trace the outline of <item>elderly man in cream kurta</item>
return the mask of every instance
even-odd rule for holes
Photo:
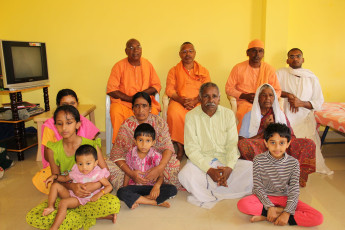
[[[316,145],[316,172],[327,174],[329,175],[334,173],[325,164],[323,156],[321,152],[321,143],[319,135],[316,128],[316,121],[314,115],[314,111],[320,110],[324,101],[323,95],[319,81],[312,71],[302,68],[304,61],[303,54],[301,50],[297,48],[293,48],[288,53],[287,63],[290,67],[278,69],[277,75],[282,91],[281,95],[284,99],[284,112],[289,120],[292,128],[297,138],[305,138],[312,139]]]
[[[206,208],[212,208],[219,200],[238,198],[251,194],[253,184],[252,169],[252,162],[238,159],[240,155],[237,148],[238,136],[236,126],[235,117],[232,111],[219,105],[220,96],[218,86],[211,82],[203,84],[200,88],[200,96],[201,105],[188,112],[186,116],[184,140],[185,142],[185,152],[189,159],[186,164],[180,172],[178,177],[181,183],[191,194],[188,198],[189,202],[198,206]]]

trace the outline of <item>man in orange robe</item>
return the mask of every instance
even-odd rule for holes
[[[239,122],[237,128],[240,129],[244,115],[251,110],[255,94],[258,87],[264,83],[268,83],[273,86],[275,90],[278,98],[281,94],[280,85],[273,67],[266,63],[261,61],[264,56],[264,45],[262,41],[256,39],[249,43],[248,48],[246,52],[249,60],[240,63],[234,66],[227,81],[225,88],[226,90],[226,94],[235,97],[237,100],[237,111],[236,116]]]
[[[161,88],[160,80],[155,70],[149,61],[141,57],[142,53],[142,48],[139,42],[135,39],[131,39],[127,41],[125,51],[128,57],[116,63],[112,69],[107,85],[107,93],[111,98],[110,114],[113,127],[113,137],[112,142],[114,142],[121,124],[129,117],[134,115],[132,109],[132,96],[138,92],[143,91],[151,95],[152,104],[151,113],[158,114],[161,109],[159,103],[155,100],[154,95],[160,92]]]
[[[177,157],[181,161],[184,153],[184,130],[185,116],[187,112],[199,104],[198,96],[200,87],[203,83],[210,82],[210,78],[208,70],[195,61],[194,60],[196,53],[193,44],[189,42],[184,42],[181,46],[179,54],[181,59],[181,61],[169,71],[167,78],[166,89],[166,93],[170,100],[167,113],[167,121],[171,138],[178,148]]]

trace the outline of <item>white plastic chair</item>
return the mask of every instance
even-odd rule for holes
[[[110,107],[111,103],[110,96],[108,95],[106,95],[106,155],[110,156],[110,152],[112,148],[112,139],[113,129],[110,116]]]
[[[162,117],[166,122],[167,120],[167,112],[170,99],[166,94],[165,92],[162,98]]]
[[[108,95],[106,95],[106,155],[108,155],[109,157],[112,147],[112,143],[113,129],[110,116],[110,107],[111,103],[110,96]],[[155,94],[155,99],[158,103],[159,102],[159,93]]]

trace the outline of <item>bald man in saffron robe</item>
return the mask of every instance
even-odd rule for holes
[[[111,98],[110,114],[113,127],[113,135],[112,142],[114,143],[119,129],[122,123],[129,117],[134,115],[132,109],[132,96],[138,92],[145,92],[150,95],[152,103],[151,114],[158,114],[161,109],[160,104],[155,100],[154,95],[160,92],[161,88],[160,80],[155,70],[150,62],[144,58],[141,57],[142,53],[142,48],[138,40],[134,39],[127,40],[125,51],[128,57],[117,62],[112,69],[107,86],[107,93]]]
[[[179,54],[181,59],[181,61],[169,71],[167,78],[166,89],[166,93],[170,100],[167,113],[167,121],[172,141],[177,145],[177,157],[180,161],[184,154],[184,129],[185,117],[188,111],[200,104],[198,99],[199,89],[202,84],[211,81],[208,70],[195,61],[194,60],[196,53],[195,49],[192,43],[186,42],[181,45]]]
[[[249,60],[240,63],[234,66],[232,70],[228,79],[225,87],[227,95],[235,97],[237,100],[237,111],[236,116],[239,122],[237,128],[240,129],[244,115],[251,110],[256,90],[261,85],[265,83],[272,85],[275,90],[278,98],[281,94],[281,90],[279,82],[274,68],[268,64],[262,61],[262,59],[264,56],[264,43],[257,38],[249,43],[248,48],[246,52]]]

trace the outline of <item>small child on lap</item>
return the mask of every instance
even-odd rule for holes
[[[286,225],[288,222],[290,225],[309,226],[307,227],[320,225],[323,221],[323,217],[321,213],[308,205],[298,200],[299,194],[299,183],[300,169],[298,161],[294,158],[286,154],[286,150],[290,144],[291,136],[291,130],[284,124],[275,123],[269,125],[266,129],[264,133],[265,144],[268,149],[265,153],[260,154],[255,157],[253,161],[253,178],[254,184],[253,191],[253,195],[242,198],[237,205],[239,210],[245,214],[252,215],[251,222],[257,222],[266,220],[280,226]]]
[[[98,200],[103,195],[111,192],[113,188],[107,178],[110,174],[107,168],[102,169],[98,166],[97,151],[92,145],[82,145],[76,150],[75,157],[76,163],[69,174],[65,176],[56,174],[49,176],[46,181],[46,187],[50,183],[52,183],[48,198],[48,207],[44,209],[42,215],[45,216],[50,214],[55,210],[54,205],[57,198],[58,197],[62,198],[59,204],[58,211],[53,224],[50,229],[58,229],[61,224],[65,219],[67,210],[69,208],[76,208],[80,205],[84,205],[88,202],[93,202]],[[67,189],[59,183],[53,183],[56,179],[59,182],[67,182],[72,180],[75,183],[82,183],[95,182],[99,181],[103,186],[88,197],[82,198],[76,196],[72,191]],[[116,220],[116,213],[113,213],[113,224]]]
[[[174,185],[167,184],[163,184],[163,174],[160,174],[156,182],[150,182],[146,184],[138,184],[125,174],[123,187],[118,190],[117,195],[120,200],[124,201],[129,208],[134,209],[140,205],[138,204],[145,204],[165,207],[169,208],[170,204],[166,200],[176,195],[178,191]],[[135,129],[134,136],[136,145],[126,156],[126,162],[130,169],[136,171],[140,171],[139,174],[144,178],[147,171],[156,166],[158,166],[162,158],[161,154],[159,153],[152,147],[155,142],[155,131],[153,127],[146,123],[142,123]]]

